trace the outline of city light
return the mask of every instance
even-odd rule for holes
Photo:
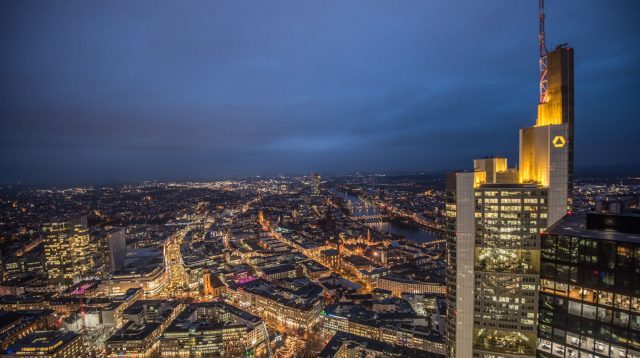
[[[2,21],[0,77],[0,356],[56,358],[182,357],[329,358],[553,358],[640,357],[640,219],[639,114],[640,48],[639,4],[628,2],[535,1],[296,1],[84,2],[0,1]]]

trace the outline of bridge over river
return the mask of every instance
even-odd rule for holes
[[[442,239],[438,236],[445,233],[441,230],[430,226],[425,222],[423,223],[419,222],[419,218],[406,217],[384,212],[375,206],[370,204],[356,196],[341,192],[335,191],[334,193],[347,201],[353,219],[357,220],[370,227],[396,235],[404,236],[407,239],[419,243],[440,243]]]

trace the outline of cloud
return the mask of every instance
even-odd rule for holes
[[[488,2],[461,0],[434,3],[421,1],[315,2],[284,1],[264,2],[93,2],[70,1],[62,3],[8,2],[0,4],[0,148],[2,152],[0,182],[139,180],[147,178],[198,178],[290,172],[404,169],[410,170],[447,169],[469,166],[472,158],[497,153],[517,159],[517,129],[534,123],[537,88],[537,4],[499,0]],[[614,157],[617,164],[640,165],[636,157],[627,155],[640,149],[632,134],[640,132],[639,111],[640,35],[633,16],[640,7],[637,2],[573,1],[547,4],[548,37],[556,43],[568,41],[576,48],[576,160],[581,165],[594,165]]]

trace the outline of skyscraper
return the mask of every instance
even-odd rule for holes
[[[315,196],[319,196],[320,194],[320,190],[321,178],[320,174],[316,173],[315,172],[312,176],[311,191],[312,195]]]
[[[449,305],[447,331],[452,357],[492,356],[496,353],[513,356],[535,356],[537,313],[537,295],[540,259],[538,234],[543,231],[547,223],[547,188],[537,183],[498,182],[486,180],[486,171],[478,169],[473,172],[452,174],[448,177],[447,184],[448,197],[447,214],[450,219],[450,229],[453,233],[448,240],[449,256],[449,270],[447,274],[449,291]]]
[[[544,26],[541,20],[541,56],[540,101],[538,105],[538,117],[534,126],[520,130],[520,169],[508,168],[506,158],[487,158],[474,160],[474,171],[449,174],[447,181],[446,213],[450,235],[447,241],[448,259],[448,309],[446,330],[450,357],[506,357],[535,356],[538,313],[538,293],[540,277],[540,233],[563,217],[571,207],[573,163],[573,49],[563,44],[548,54],[544,43]]]
[[[89,238],[86,215],[65,220],[54,221],[43,225],[45,266],[49,279],[54,283],[65,285],[73,283],[74,279],[82,278],[90,269]]]
[[[640,262],[640,215],[636,213],[604,214],[596,213],[568,215],[550,228],[541,237],[541,274],[538,354],[542,357],[625,357],[640,358]]]
[[[117,271],[123,268],[127,252],[126,241],[126,233],[125,229],[113,229],[108,232],[108,242],[109,252],[110,266],[111,272]]]
[[[571,200],[573,169],[573,148],[574,118],[573,99],[574,95],[573,72],[573,49],[563,45],[558,47],[547,55],[547,70],[548,74],[547,83],[547,93],[543,102],[538,105],[538,117],[535,126],[520,130],[520,183],[537,183],[549,188],[549,225],[554,223],[565,215],[571,204]]]

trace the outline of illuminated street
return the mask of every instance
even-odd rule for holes
[[[168,272],[168,282],[166,287],[159,296],[178,297],[188,294],[187,289],[184,283],[186,282],[186,273],[184,269],[181,252],[181,246],[185,235],[189,233],[191,229],[187,228],[183,228],[171,237],[165,245],[165,262]]]

